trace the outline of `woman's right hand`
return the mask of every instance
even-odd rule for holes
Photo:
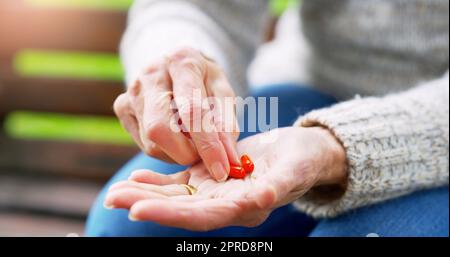
[[[202,55],[199,51],[189,48],[182,48],[152,64],[145,71],[126,91],[117,98],[114,104],[114,110],[122,125],[131,135],[140,148],[148,155],[165,161],[178,163],[184,165],[190,165],[202,160],[212,177],[219,181],[224,181],[228,176],[230,163],[240,164],[236,149],[236,142],[239,135],[234,109],[229,114],[229,109],[219,108],[220,105],[214,104],[213,110],[215,114],[211,115],[211,103],[204,105],[205,101],[211,102],[211,97],[218,99],[224,99],[228,97],[234,97],[234,93],[224,73],[216,63]],[[173,128],[180,128],[180,124],[189,130],[183,132]],[[221,119],[227,115],[232,119]],[[194,125],[201,124],[200,130]],[[196,99],[198,94],[201,99]],[[234,128],[231,130],[225,128]]]

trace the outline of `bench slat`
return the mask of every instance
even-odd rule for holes
[[[25,110],[51,112],[56,112],[82,114],[113,115],[113,111],[112,107],[116,97],[123,92],[124,88],[122,83],[118,83],[102,81],[80,80],[58,79],[36,78],[17,78],[5,77],[0,79],[0,115],[15,110]]]
[[[16,174],[0,174],[0,209],[8,211],[16,211],[32,213],[33,212],[53,216],[58,216],[72,218],[81,220],[85,219],[92,204],[101,188],[100,184],[90,182],[38,176],[19,176]]]
[[[87,51],[112,52],[117,51],[120,39],[126,26],[126,12],[72,9],[54,8],[39,8],[31,7],[22,0],[2,0],[0,3],[0,36],[1,40],[0,49],[0,59],[9,58],[21,49],[31,48]]]
[[[7,170],[21,171],[25,173],[44,174],[50,174],[64,177],[86,179],[103,182],[110,178],[117,170],[137,153],[139,152],[138,148],[133,146],[122,146],[106,144],[91,144],[72,142],[65,142],[11,139],[0,135],[0,171]]]
[[[25,236],[44,236],[61,237],[66,236],[71,233],[75,233],[81,236],[84,232],[84,222],[82,221],[68,219],[49,217],[26,214],[21,214],[4,212],[0,212],[0,237],[9,236],[16,236],[20,237]]]

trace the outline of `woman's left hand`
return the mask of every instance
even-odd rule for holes
[[[224,182],[218,182],[211,177],[202,163],[193,166],[185,171],[170,175],[165,175],[147,170],[139,170],[134,172],[127,181],[118,182],[110,187],[104,203],[107,208],[122,208],[130,210],[130,220],[151,221],[164,225],[199,231],[205,231],[230,226],[256,226],[262,223],[269,215],[273,209],[287,204],[296,200],[313,187],[321,185],[345,185],[346,177],[346,161],[345,152],[342,146],[328,130],[318,127],[308,128],[290,127],[270,131],[247,138],[238,143],[238,151],[242,154],[248,154],[253,160],[256,169],[244,179],[229,179]],[[197,190],[196,194],[190,195],[188,190],[181,184],[188,184],[194,186]]]

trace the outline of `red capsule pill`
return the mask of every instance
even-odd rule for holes
[[[230,165],[230,170],[229,177],[240,179],[245,177],[246,176],[246,172],[243,167],[239,166]]]
[[[254,169],[254,164],[250,158],[249,156],[244,154],[244,155],[241,156],[241,162],[242,166],[246,173],[251,173]]]

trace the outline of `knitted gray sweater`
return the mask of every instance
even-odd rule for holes
[[[302,126],[324,126],[330,129],[345,147],[350,168],[348,186],[342,197],[331,201],[310,192],[295,203],[301,210],[318,217],[334,216],[351,209],[406,194],[418,190],[448,184],[449,170],[449,0],[303,0],[301,14],[304,34],[312,49],[312,59],[303,65],[309,69],[314,86],[345,101],[332,107],[311,112],[298,120],[295,125]],[[180,46],[190,46],[199,49],[222,65],[229,77],[238,95],[245,94],[245,71],[259,43],[267,15],[267,0],[137,0],[130,12],[129,24],[121,46],[122,59],[127,73],[127,82],[131,83],[152,60]]]

